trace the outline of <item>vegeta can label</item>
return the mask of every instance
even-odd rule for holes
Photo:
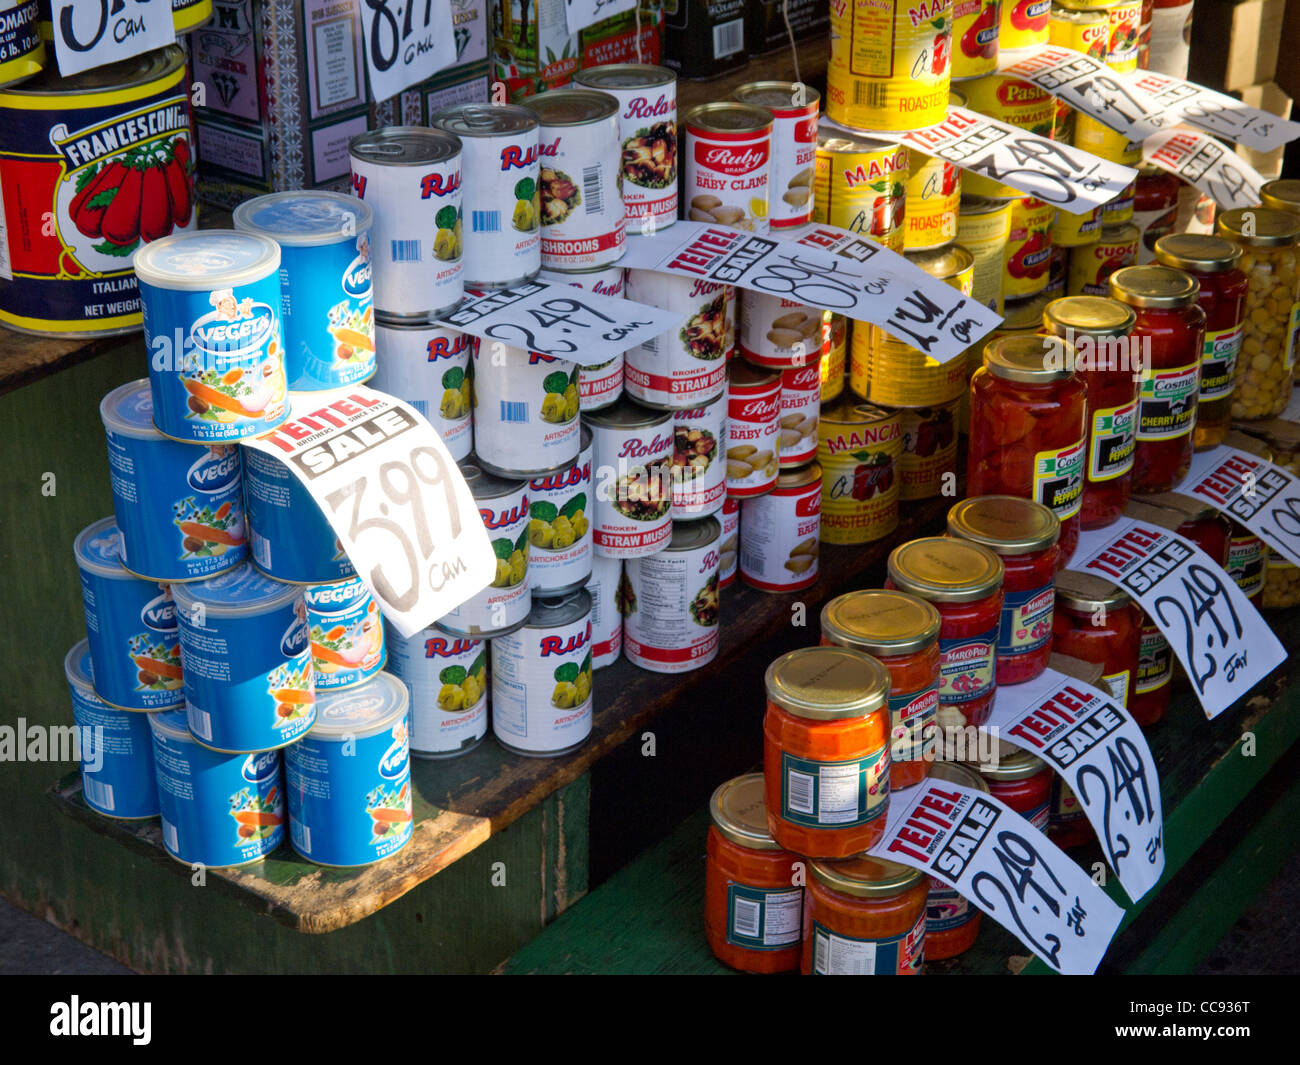
[[[409,323],[380,319],[376,324],[377,368],[370,387],[406,401],[430,422],[456,461],[464,459],[472,449],[472,398],[470,374],[471,353],[478,342],[473,336],[444,326],[424,323]]]
[[[186,664],[185,693],[190,733],[203,745],[222,752],[265,751],[290,744],[310,728],[315,718],[314,678],[303,589],[268,579],[248,564],[205,581],[175,586],[182,655]]]
[[[409,780],[408,695],[403,683],[389,673],[379,673],[363,684],[342,692],[322,694],[317,723],[301,741],[285,751],[291,845],[301,856],[319,864],[348,867],[369,864],[396,852],[410,840],[413,828],[413,803]]]
[[[346,688],[358,684],[383,668],[385,661],[384,629],[377,604],[361,579],[355,577],[341,582],[307,586],[304,590],[316,691]]]
[[[274,851],[283,840],[285,812],[280,752],[276,751],[229,754],[213,751],[195,742],[187,730],[185,714],[181,710],[150,715],[163,842],[168,853],[184,863],[224,868],[251,863]]]
[[[257,450],[247,448],[243,450],[245,497],[253,562],[260,569],[277,580],[295,583],[327,583],[355,576],[355,569],[325,516],[308,491],[282,462]]]
[[[274,193],[249,200],[237,206],[233,216],[235,228],[261,234],[275,240],[281,248],[280,274],[287,379],[290,390],[324,390],[363,382],[376,371],[376,345],[373,313],[370,235],[373,213],[369,205],[345,194],[321,190],[305,190]]]
[[[86,527],[78,536],[73,547],[79,568],[95,691],[104,702],[119,709],[141,711],[159,710],[183,705],[183,672],[175,609],[168,585],[135,577],[121,566],[118,531],[111,516]]]
[[[115,710],[95,695],[91,678],[92,668],[87,641],[82,640],[67,653],[64,664],[71,695],[74,721],[78,730],[83,798],[92,809],[106,816],[122,819],[141,819],[157,816],[159,809],[148,715]]]
[[[386,635],[389,657],[388,668],[407,688],[410,698],[410,745],[413,756],[427,758],[446,758],[465,753],[478,745],[486,734],[488,719],[488,643],[482,640],[451,636],[433,628],[426,629],[405,640],[396,629],[389,627]]]
[[[267,432],[288,418],[281,318],[280,248],[272,239],[247,232],[208,230],[176,235],[143,247],[133,259],[139,284],[156,428],[165,435],[181,441],[203,443],[233,441]]]
[[[188,445],[167,439],[154,429],[152,393],[147,380],[141,379],[112,390],[99,404],[105,427],[112,489],[123,567],[140,576],[159,581],[180,581],[202,579],[239,564],[247,557],[240,452],[235,444]]]

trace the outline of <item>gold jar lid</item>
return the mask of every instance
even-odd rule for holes
[[[794,716],[818,720],[834,720],[866,716],[886,706],[890,685],[889,674],[882,664],[864,653],[847,648],[831,646],[818,646],[791,651],[772,662],[765,673],[765,686],[769,701]]]
[[[1045,550],[1058,541],[1060,533],[1060,521],[1051,509],[1036,501],[1010,495],[988,495],[968,498],[957,503],[948,511],[947,526],[950,536],[985,546],[1001,556],[1017,556]]]
[[[1111,297],[1134,307],[1157,309],[1174,309],[1192,305],[1196,302],[1200,287],[1197,280],[1183,271],[1157,265],[1126,266],[1111,274],[1108,280]]]
[[[1260,189],[1261,204],[1267,208],[1286,211],[1293,213],[1300,213],[1300,179],[1274,179],[1263,184]]]
[[[1127,607],[1132,601],[1130,595],[1122,588],[1096,575],[1065,569],[1056,574],[1055,589],[1057,602],[1072,609],[1084,612],[1092,612],[1102,609],[1117,609]]]
[[[1226,238],[1199,234],[1182,233],[1165,235],[1157,240],[1154,247],[1155,260],[1158,264],[1184,270],[1194,270],[1207,273],[1221,272],[1234,268],[1240,260],[1242,252],[1239,246]]]
[[[1241,244],[1259,247],[1274,247],[1291,245],[1300,235],[1300,217],[1287,211],[1264,207],[1248,207],[1220,211],[1216,217],[1215,226],[1216,234],[1228,237]]]
[[[827,887],[845,894],[865,898],[884,898],[899,895],[921,881],[924,875],[919,869],[867,854],[839,861],[813,860],[808,864],[814,878]]]
[[[833,599],[824,606],[820,618],[822,637],[830,643],[875,655],[891,656],[918,652],[938,640],[942,620],[936,609],[924,600],[902,592],[890,590],[862,590],[847,593]]]
[[[958,762],[935,761],[930,764],[927,774],[927,779],[933,779],[955,784],[987,794],[989,789],[982,776],[971,767]]]
[[[976,601],[988,597],[1001,586],[1005,569],[999,557],[986,547],[969,541],[942,537],[928,537],[907,542],[894,549],[888,558],[887,571],[890,579],[898,589],[931,602],[959,603]]]
[[[724,838],[742,847],[759,850],[781,850],[780,845],[771,837],[766,819],[764,781],[763,773],[752,773],[737,777],[718,786],[710,800],[710,814],[714,825]]]
[[[1001,379],[1028,384],[1044,384],[1068,379],[1074,376],[1075,353],[1073,346],[1060,338],[1036,333],[1021,333],[1001,337],[987,344],[984,350],[984,365],[988,372]]]
[[[986,779],[998,782],[1008,782],[1026,779],[1043,771],[1046,767],[1046,763],[1035,755],[1027,751],[1022,750],[1002,758],[995,764],[979,764],[975,767],[980,775]]]
[[[1136,322],[1136,317],[1132,309],[1122,302],[1107,297],[1089,296],[1069,296],[1053,300],[1044,308],[1042,318],[1045,330],[1057,336],[1065,336],[1068,330],[1075,334],[1093,337],[1122,337],[1130,334]]]

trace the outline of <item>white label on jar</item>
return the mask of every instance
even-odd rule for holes
[[[1101,678],[1101,683],[1110,693],[1112,698],[1122,706],[1127,707],[1129,690],[1131,681],[1131,673],[1128,669],[1114,673],[1104,674]]]
[[[700,517],[715,513],[723,504],[726,491],[726,463],[723,452],[726,436],[725,401],[716,400],[701,407],[674,412],[673,479],[673,497],[672,512],[675,519]]]
[[[670,551],[626,562],[625,569],[631,595],[624,621],[625,656],[636,665],[658,672],[673,673],[689,671],[704,665],[716,656],[719,639],[719,552],[716,542],[695,550]]]
[[[590,529],[592,497],[592,449],[590,444],[581,453],[574,465],[557,473],[529,480],[529,541],[531,546],[529,560],[531,590],[535,595],[572,589],[591,575],[593,549]]]
[[[1035,456],[1032,494],[1034,499],[1052,510],[1062,522],[1079,513],[1081,506],[1085,461],[1087,455],[1085,441],[1081,440],[1064,448],[1038,452]]]
[[[472,451],[472,393],[469,373],[471,354],[476,342],[473,336],[446,327],[431,325],[414,328],[395,328],[378,321],[376,325],[376,345],[380,355],[369,386],[404,400],[430,421],[454,458],[459,461]]]
[[[561,751],[580,743],[592,732],[592,684],[591,623],[589,613],[566,625],[546,628],[527,626],[507,635],[494,638],[491,643],[493,728],[498,740],[512,748],[539,753]]]
[[[386,632],[388,652],[387,668],[405,684],[410,694],[410,748],[415,753],[450,754],[471,746],[485,735],[487,726],[488,646],[485,641],[447,635],[435,629],[427,629],[406,640],[389,625]]]
[[[621,258],[626,242],[624,207],[616,161],[621,158],[618,117],[613,113],[606,119],[574,126],[542,127],[539,185],[541,195],[542,229],[541,253],[543,267],[569,269],[609,265]]]
[[[727,493],[738,497],[762,495],[773,488],[779,472],[780,424],[779,420],[781,383],[779,377],[769,385],[730,387],[728,391],[727,432]]]
[[[481,342],[473,353],[474,431],[477,456],[495,472],[523,474],[562,467],[576,460],[580,444],[578,367],[573,363],[493,342]]]
[[[819,478],[811,484],[797,489],[778,489],[763,496],[747,499],[742,503],[743,519],[739,564],[745,582],[767,591],[783,591],[807,586],[815,581],[818,573],[821,495],[821,482]]]

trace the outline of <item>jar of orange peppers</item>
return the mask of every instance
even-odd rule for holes
[[[928,880],[919,870],[867,854],[847,861],[810,861],[804,919],[804,939],[800,971],[806,975],[918,975],[923,968]]]
[[[884,666],[869,656],[847,648],[822,646],[791,651],[776,660],[766,670],[767,710],[764,723],[764,769],[767,822],[772,837],[783,848],[808,857],[841,858],[865,852],[883,836],[889,796],[889,675]]]
[[[928,877],[929,885],[926,916],[925,951],[927,961],[936,961],[956,957],[970,948],[976,940],[981,922],[981,911],[945,882],[934,877]],[[971,768],[954,762],[936,762],[930,768],[930,778],[960,785],[969,789],[988,794],[990,789],[982,777]]]
[[[847,593],[828,602],[821,612],[822,644],[852,648],[876,658],[890,674],[889,704],[891,727],[890,790],[895,791],[918,784],[935,758],[937,742],[937,716],[940,676],[940,637],[941,621],[938,611],[930,603],[898,591],[864,590]]]

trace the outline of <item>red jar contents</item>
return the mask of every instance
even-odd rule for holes
[[[802,893],[795,867],[803,859],[779,847],[768,831],[764,803],[764,777],[754,772],[719,785],[710,802],[711,824],[706,839],[705,928],[709,947],[720,962],[738,970],[759,973],[791,972],[799,967],[802,936]]]
[[[1249,284],[1246,274],[1237,267],[1242,255],[1241,247],[1226,238],[1192,234],[1175,234],[1159,238],[1154,249],[1158,264],[1185,271],[1197,280],[1200,286],[1197,302],[1206,315],[1205,331],[1202,350],[1199,398],[1194,437],[1195,450],[1201,451],[1223,442],[1230,427],[1236,365],[1242,349],[1246,300]]]
[[[1157,628],[1144,613],[1139,637],[1139,660],[1136,684],[1130,696],[1128,708],[1132,717],[1143,729],[1155,725],[1166,715],[1169,706],[1173,663],[1172,649],[1159,628]]]
[[[1205,330],[1205,313],[1196,303],[1200,286],[1190,274],[1161,265],[1126,267],[1109,276],[1110,296],[1132,307],[1137,318],[1132,337],[1141,339],[1145,367],[1139,392],[1137,438],[1131,486],[1133,494],[1155,494],[1168,491],[1187,473],[1193,451],[1201,359]]]
[[[1073,296],[1052,301],[1043,309],[1044,330],[1074,345],[1076,371],[1086,387],[1087,450],[1080,520],[1083,530],[1102,528],[1119,520],[1130,496],[1130,473],[1133,466],[1136,438],[1139,380],[1131,354],[1129,338],[1136,320],[1133,310],[1118,301],[1099,296]]]
[[[981,764],[976,768],[985,781],[991,794],[1043,832],[1048,830],[1053,773],[1046,763],[1028,751],[1019,751],[1002,758],[995,764]]]
[[[1159,239],[1173,231],[1177,218],[1178,199],[1181,182],[1178,177],[1156,166],[1144,164],[1139,167],[1139,173],[1135,183],[1132,221],[1141,234],[1136,261],[1138,265],[1151,264],[1155,259],[1155,246]]]
[[[915,975],[923,971],[927,892],[927,878],[917,869],[865,854],[849,861],[810,861],[805,901],[803,950],[800,971],[806,975]]]
[[[1048,831],[1049,839],[1059,847],[1066,850],[1085,845],[1096,836],[1077,797],[1061,777],[1052,776]]]
[[[1052,650],[1052,618],[1054,602],[1054,582],[1058,566],[1060,524],[1050,509],[1040,503],[1012,496],[980,496],[954,504],[947,516],[948,535],[985,546],[999,556],[1004,568],[1003,599],[997,648],[996,677],[997,685],[1013,685],[1033,679],[1046,670]]]
[[[986,346],[983,366],[972,376],[970,437],[967,490],[970,495],[1012,495],[1035,500],[1051,508],[1061,523],[1059,566],[1067,565],[1078,541],[1086,451],[1086,388],[1073,369],[1075,351],[1061,339],[1031,333],[1000,337]]]
[[[971,725],[983,724],[988,719],[996,686],[996,656],[1003,599],[1002,584],[1004,570],[1001,560],[989,549],[971,542],[941,537],[914,540],[895,548],[888,558],[886,588],[900,590],[930,603],[942,618],[939,639],[941,671],[938,701],[941,707],[955,707]]]
[[[1175,531],[1179,535],[1195,543],[1220,566],[1226,569],[1228,561],[1229,545],[1232,534],[1232,521],[1208,504],[1197,506],[1190,496],[1178,496],[1194,506],[1186,521],[1179,525]]]
[[[1129,705],[1139,671],[1140,638],[1143,616],[1126,591],[1095,575],[1068,571],[1061,575],[1056,587],[1055,646],[1062,653],[1102,667],[1101,686],[1123,707]]]
[[[1229,544],[1226,571],[1249,600],[1258,608],[1262,607],[1262,599],[1269,555],[1269,549],[1264,541],[1246,528],[1234,522]]]
[[[945,882],[935,877],[928,877],[928,890],[926,914],[925,953],[927,961],[936,961],[956,957],[968,950],[976,942],[981,922],[981,913],[977,907]],[[969,789],[987,794],[989,790],[982,777],[967,766],[951,762],[936,762],[930,768],[929,778],[958,784]]]

